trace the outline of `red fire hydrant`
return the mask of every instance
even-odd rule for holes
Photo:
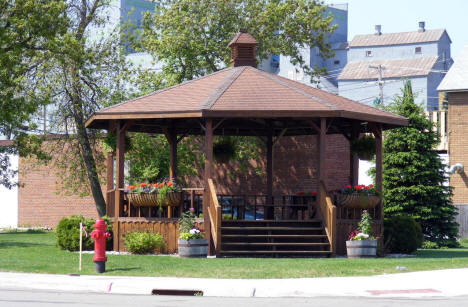
[[[94,241],[94,253],[93,260],[95,264],[95,270],[97,273],[101,273],[105,272],[105,263],[107,259],[105,255],[106,249],[106,238],[110,237],[110,233],[106,232],[106,226],[105,222],[101,219],[97,219],[94,225],[94,229],[90,234]]]

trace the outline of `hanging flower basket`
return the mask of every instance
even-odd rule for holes
[[[172,181],[163,181],[163,182],[151,184],[152,183],[141,183],[137,185],[133,185],[125,187],[125,192],[130,203],[134,206],[140,207],[143,206],[147,207],[156,206],[179,206],[181,202],[182,197],[182,193],[181,188]]]
[[[182,192],[167,192],[165,199],[160,203],[157,198],[157,193],[128,193],[127,196],[128,199],[133,206],[141,207],[162,206],[179,206],[181,201],[182,196]]]
[[[380,197],[375,195],[367,195],[359,193],[354,193],[352,194],[338,194],[338,202],[341,207],[348,208],[352,208],[371,209],[375,207],[380,202]]]

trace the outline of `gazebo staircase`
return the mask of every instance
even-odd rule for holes
[[[221,248],[219,252],[219,256],[224,257],[234,257],[236,256],[247,257],[326,257],[331,255],[330,244],[320,219],[302,221],[292,220],[255,220],[233,221],[222,221],[221,226]]]

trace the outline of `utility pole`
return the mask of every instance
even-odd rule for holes
[[[376,69],[377,69],[378,73],[378,77],[379,93],[379,104],[383,105],[383,87],[384,83],[382,79],[382,70],[385,69],[381,64],[377,65],[369,65],[369,68]]]

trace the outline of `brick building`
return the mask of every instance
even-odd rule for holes
[[[468,237],[468,178],[467,174],[468,158],[468,126],[466,118],[468,111],[468,44],[456,59],[454,64],[438,88],[439,91],[448,93],[448,142],[449,148],[448,152],[449,156],[450,173],[450,185],[454,187],[453,203],[459,210],[457,221],[460,225],[459,233],[463,237]],[[464,167],[457,167],[457,164],[464,166]]]

